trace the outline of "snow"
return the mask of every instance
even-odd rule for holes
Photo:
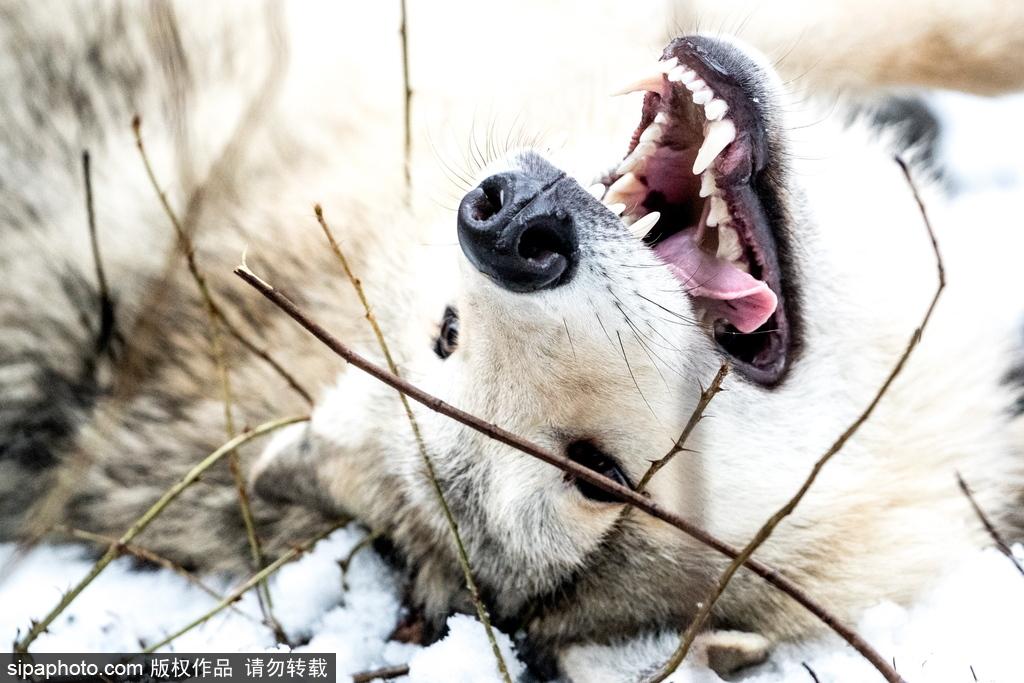
[[[447,636],[428,647],[387,641],[402,614],[402,582],[369,547],[356,554],[343,581],[338,563],[366,533],[355,523],[332,534],[301,559],[283,568],[270,582],[276,616],[293,639],[309,641],[297,651],[336,652],[339,681],[349,681],[351,673],[409,663],[408,683],[474,683],[500,680],[489,643],[476,617],[460,615],[449,618]],[[1024,642],[1024,577],[994,548],[964,558],[909,608],[885,602],[865,610],[857,629],[877,650],[893,658],[900,673],[910,681],[1007,682],[1022,680],[1018,651]],[[211,608],[216,600],[170,570],[137,570],[128,558],[112,563],[32,646],[38,652],[132,652],[169,634]],[[943,140],[944,155],[957,161],[949,172],[962,192],[1020,186],[1024,142],[1004,136],[1024,115],[1024,95],[993,100],[943,93],[932,96],[946,130]],[[35,548],[13,565],[13,572],[0,578],[0,642],[12,642],[31,622],[44,614],[93,564],[81,546],[48,545]],[[818,641],[778,646],[767,663],[743,674],[747,683],[811,681],[808,665],[820,680],[838,683],[879,680],[868,663],[832,635]],[[170,645],[177,652],[257,652],[278,648],[261,619],[255,596],[250,592],[239,602]],[[618,648],[590,646],[577,651],[592,672],[589,682],[631,680],[628,675],[662,660],[675,647],[676,634],[667,633],[638,639]],[[670,679],[676,683],[718,683],[721,678],[689,661]],[[507,635],[498,633],[499,643],[513,677],[524,670]],[[216,590],[226,594],[232,586],[227,577],[203,577]],[[0,568],[6,567],[16,548],[0,544]],[[1024,547],[1017,545],[1014,552],[1024,561]],[[990,125],[992,115],[1007,125]]]
[[[285,567],[270,581],[276,615],[292,638],[311,638],[297,651],[336,652],[340,682],[349,680],[349,673],[409,663],[408,683],[473,683],[500,680],[489,642],[476,618],[462,614],[449,618],[447,636],[427,648],[387,640],[401,614],[402,582],[369,547],[354,557],[343,584],[338,559],[343,558],[366,532],[353,524],[332,534],[304,557]],[[1004,555],[987,548],[966,559],[909,609],[885,602],[866,610],[858,629],[878,650],[894,658],[900,672],[911,681],[971,681],[971,669],[979,682],[1019,681],[1018,652],[1024,612],[1024,579]],[[135,651],[181,626],[212,607],[217,601],[178,575],[164,570],[137,570],[129,559],[118,559],[101,574],[33,646],[35,651]],[[79,546],[41,546],[28,553],[0,586],[0,642],[11,642],[21,630],[55,604],[61,593],[87,572],[92,563]],[[831,636],[815,642],[777,647],[768,663],[752,670],[743,680],[753,683],[811,680],[802,663],[806,662],[823,681],[872,681],[877,674],[854,652]],[[276,648],[270,632],[259,623],[259,610],[252,592],[237,604],[239,613],[227,610],[171,644],[179,652],[263,651]],[[586,653],[592,665],[602,667],[608,680],[618,680],[617,671],[655,662],[673,648],[675,634],[668,633],[619,648],[590,647]],[[720,679],[711,672],[689,664],[671,679],[677,683],[717,683]],[[513,678],[524,670],[507,635],[498,633],[499,643]],[[14,545],[0,545],[0,567],[13,556]],[[207,582],[226,593],[230,583],[223,579]],[[1024,560],[1024,546],[1014,550]]]

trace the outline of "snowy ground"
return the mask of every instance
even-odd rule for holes
[[[498,680],[491,652],[478,621],[468,616],[452,617],[447,638],[427,648],[387,641],[401,613],[399,580],[370,549],[356,555],[343,583],[338,563],[364,534],[356,525],[335,532],[300,561],[284,567],[271,581],[276,614],[291,637],[310,641],[301,650],[336,652],[340,681],[350,680],[348,674],[389,665],[409,663],[411,683],[454,683]],[[882,603],[865,612],[858,629],[878,650],[894,659],[899,672],[911,681],[1014,682],[1024,680],[1019,650],[1024,642],[1024,579],[998,551],[986,550],[966,558],[910,609]],[[214,599],[171,571],[135,571],[128,560],[116,560],[32,646],[38,651],[136,651],[176,630],[213,606]],[[1024,114],[1024,95],[995,101],[944,94],[935,98],[948,133],[943,146],[955,185],[966,192],[1022,188],[1024,139],[1005,133],[1017,129]],[[9,642],[35,618],[39,618],[57,602],[61,593],[83,576],[91,565],[80,546],[47,546],[32,550],[0,584],[0,643]],[[823,683],[854,683],[877,680],[877,675],[855,652],[833,638],[776,650],[768,663],[743,676],[746,682],[812,681],[806,663]],[[226,611],[173,643],[178,652],[262,651],[275,646],[270,633],[259,623],[257,603],[250,593],[237,605],[238,611]],[[672,678],[677,683],[714,683],[721,680],[708,671],[685,667]],[[626,653],[594,651],[592,658],[622,665]],[[501,638],[512,673],[521,670],[507,637]],[[0,545],[0,568],[9,560],[14,548]],[[218,591],[228,592],[229,582],[209,580]],[[1015,550],[1024,559],[1024,547]]]
[[[349,680],[348,674],[389,665],[410,663],[409,683],[474,683],[499,680],[490,649],[479,622],[468,616],[451,617],[448,637],[427,648],[385,641],[398,620],[401,608],[398,580],[371,549],[356,554],[343,584],[338,562],[364,534],[356,525],[335,532],[305,557],[283,568],[271,582],[276,614],[291,637],[312,638],[301,650],[336,652],[340,682]],[[911,681],[974,681],[991,682],[1021,681],[1019,651],[1024,631],[1024,580],[1007,558],[993,549],[967,558],[911,609],[881,603],[864,613],[858,630],[882,652],[894,658],[899,671]],[[36,651],[135,651],[189,622],[215,604],[215,600],[176,574],[163,571],[138,571],[125,558],[112,564],[34,645]],[[0,642],[10,642],[18,631],[54,605],[62,592],[92,565],[78,546],[50,546],[33,550],[0,586]],[[874,680],[878,675],[851,649],[831,639],[777,650],[769,663],[750,672],[744,681],[760,683],[812,680],[803,665],[805,661],[823,682],[856,682]],[[260,651],[274,647],[273,637],[258,621],[259,609],[251,593],[237,605],[241,614],[228,610],[173,643],[173,649],[182,652]],[[687,668],[671,679],[677,683],[713,683],[720,680],[709,671]],[[520,668],[507,638],[503,638],[506,659],[514,672]],[[0,567],[10,558],[12,546],[0,546]],[[623,653],[612,652],[610,659],[620,659]],[[226,592],[227,582],[213,585]]]

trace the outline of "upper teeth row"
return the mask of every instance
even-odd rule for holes
[[[728,104],[722,99],[717,97],[710,87],[694,70],[679,63],[676,57],[666,60],[657,62],[650,71],[614,94],[622,94],[640,91],[652,91],[666,98],[669,93],[669,83],[681,83],[690,91],[693,102],[704,109],[705,117],[710,121],[722,120],[728,110]]]

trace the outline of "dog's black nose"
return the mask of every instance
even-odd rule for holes
[[[509,172],[491,176],[464,197],[458,211],[458,236],[463,251],[468,259],[477,269],[496,283],[511,291],[524,293],[555,287],[570,281],[578,260],[578,241],[572,217],[557,201],[556,183],[545,183],[522,172]]]

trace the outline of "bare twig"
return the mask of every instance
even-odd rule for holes
[[[437,501],[443,513],[452,535],[456,548],[458,561],[470,596],[488,638],[499,670],[506,683],[511,683],[511,678],[494,633],[487,610],[481,598],[473,575],[469,558],[460,534],[457,521],[452,513],[436,475],[435,469],[417,420],[406,395],[398,390],[398,396],[402,404],[411,427],[420,455]],[[315,215],[343,269],[353,286],[364,309],[366,318],[372,329],[392,375],[399,378],[401,374],[394,360],[382,331],[366,296],[360,280],[353,272],[348,261],[333,235],[323,215],[322,207],[318,203],[315,207]]]
[[[401,677],[409,674],[409,665],[396,665],[373,670],[353,674],[351,678],[353,683],[368,683],[375,680],[386,680]]]
[[[809,490],[824,467],[871,416],[881,400],[900,373],[919,342],[945,287],[945,275],[943,262],[936,238],[925,208],[908,169],[902,159],[896,157],[895,161],[900,167],[918,205],[924,226],[931,241],[936,262],[938,282],[935,292],[918,327],[912,333],[903,351],[887,377],[866,407],[815,463],[809,475],[794,495],[764,523],[739,556],[734,559],[719,578],[711,593],[702,603],[695,617],[683,633],[680,644],[661,671],[652,678],[650,683],[660,683],[675,671],[685,658],[697,635],[703,627],[717,602],[744,560],[748,559],[772,534],[780,522],[792,513]]]
[[[670,450],[660,459],[652,462],[636,487],[638,491],[643,492],[653,476],[669,462],[675,455],[684,450],[687,441],[696,426],[704,416],[705,409],[714,397],[721,389],[721,385],[729,371],[728,363],[723,363],[707,389],[703,390],[695,407],[688,421],[677,440]]]
[[[235,436],[232,389],[220,325],[228,326],[223,317],[196,259],[195,246],[160,187],[148,158],[142,139],[140,118],[135,116],[132,123],[136,144],[150,182],[154,190],[159,195],[160,202],[176,233],[180,246],[186,257],[187,266],[203,301],[210,325],[212,350],[219,378],[223,401],[226,432],[229,439]],[[228,464],[234,482],[254,568],[258,572],[264,565],[263,555],[248,497],[245,480],[237,451],[232,451],[228,456]],[[274,616],[269,588],[264,584],[257,589],[258,601],[265,620],[274,632],[278,642],[285,643],[289,642],[286,635]]]
[[[663,509],[645,496],[563,456],[546,450],[506,430],[451,405],[398,377],[354,352],[306,315],[285,295],[261,279],[245,266],[235,268],[235,273],[281,309],[334,352],[354,366],[429,408],[516,450],[541,460],[590,484],[672,526],[705,545],[730,558],[738,557],[740,550],[720,540],[677,514]],[[804,607],[864,657],[891,683],[903,681],[887,661],[859,635],[795,584],[774,569],[752,558],[746,558],[746,567]]]
[[[286,564],[294,560],[311,549],[318,542],[340,527],[351,521],[347,519],[333,525],[314,537],[290,549],[264,568],[252,576],[226,596],[214,607],[182,628],[156,643],[145,648],[142,653],[151,653],[165,646],[185,633],[197,627],[239,600],[247,591],[260,584]]]
[[[136,144],[144,163],[150,182],[157,194],[163,208],[171,221],[184,251],[189,269],[204,299],[204,303],[212,310],[213,314],[233,338],[251,353],[257,356],[287,383],[291,389],[305,400],[307,404],[313,405],[312,395],[279,363],[266,350],[253,342],[228,318],[216,300],[212,296],[205,279],[197,265],[193,243],[167,200],[166,195],[160,188],[145,151],[141,136],[141,122],[139,117],[135,116],[132,123]]]
[[[97,352],[105,350],[116,334],[115,326],[114,307],[103,265],[99,246],[94,207],[90,154],[88,150],[82,150],[82,160],[88,227],[91,249],[96,273],[99,303],[99,327],[95,343]]]
[[[191,469],[141,516],[129,528],[106,552],[74,587],[64,594],[56,606],[41,620],[32,622],[31,626],[25,636],[15,643],[14,653],[26,653],[28,648],[77,597],[120,553],[120,548],[129,543],[139,534],[173,501],[205,472],[227,454],[253,439],[286,426],[309,420],[308,416],[282,418],[267,422],[244,432],[223,444]]]
[[[1024,567],[1015,555],[1012,549],[992,523],[975,499],[971,490],[958,471],[956,475],[959,486],[961,490],[967,498],[972,508],[998,549],[1009,558],[1019,572],[1024,576]]]
[[[406,0],[399,0],[400,8],[400,36],[404,92],[403,108],[404,122],[404,176],[406,188],[406,200],[407,204],[411,203],[412,194],[411,187],[411,167],[412,141],[411,108],[412,94],[409,61],[408,34],[408,16]]]
[[[74,539],[93,543],[104,546],[118,546],[121,552],[162,567],[176,573],[208,595],[217,600],[223,599],[222,595],[204,582],[195,574],[169,559],[141,546],[133,544],[119,544],[117,538],[81,529],[73,528],[63,525],[56,525],[53,530]],[[233,608],[232,609],[238,614],[252,620],[250,615]]]
[[[347,576],[350,566],[355,557],[363,550],[373,544],[376,540],[382,536],[382,532],[374,530],[368,533],[353,546],[345,557],[337,561],[341,572],[341,577],[342,587],[344,591],[348,591]]]

